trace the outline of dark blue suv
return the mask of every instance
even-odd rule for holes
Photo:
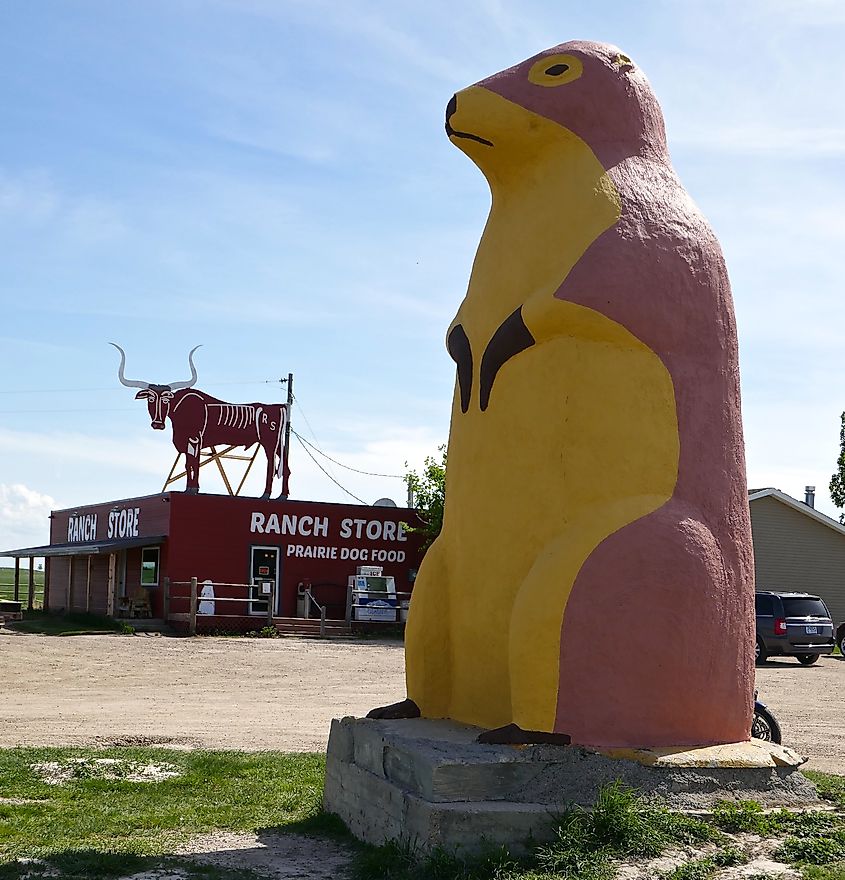
[[[812,665],[823,654],[830,654],[834,649],[834,625],[823,599],[817,596],[800,592],[756,591],[756,663],[763,663],[768,657],[777,655],[794,656],[804,665]]]

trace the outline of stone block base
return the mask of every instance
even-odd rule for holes
[[[764,806],[804,807],[817,803],[815,788],[797,769],[805,760],[790,749],[759,741],[712,747],[598,752],[575,746],[494,746],[475,743],[480,729],[450,722],[419,719],[392,721],[346,718],[333,720],[328,748],[324,808],[340,816],[357,838],[376,845],[396,840],[423,853],[439,848],[464,855],[506,844],[514,854],[554,836],[555,816],[569,805],[592,806],[601,787],[619,780],[646,796],[657,798],[674,810],[708,810],[719,800],[756,800]]]

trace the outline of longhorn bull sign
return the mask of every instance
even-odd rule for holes
[[[269,404],[259,403],[237,404],[222,401],[193,388],[198,377],[192,356],[199,346],[191,350],[188,358],[192,377],[185,381],[157,384],[128,379],[124,375],[125,351],[115,343],[110,343],[120,352],[121,358],[118,373],[119,380],[124,386],[139,389],[135,399],[146,399],[153,430],[164,430],[166,419],[171,420],[173,445],[186,458],[186,493],[198,493],[201,450],[221,444],[249,448],[258,443],[263,449],[267,459],[266,482],[262,498],[270,498],[273,478],[280,476],[283,464],[282,441],[288,413],[286,404]]]

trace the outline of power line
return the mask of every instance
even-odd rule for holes
[[[123,388],[109,387],[74,388],[56,389],[4,389],[0,390],[0,394],[28,394],[51,393],[70,393],[100,391],[121,391]]]
[[[317,460],[296,432],[292,432],[300,442],[304,450],[322,472],[345,493],[357,501],[362,504],[367,504],[364,500],[360,498],[340,484]]]
[[[124,391],[123,387],[96,387],[82,388],[77,386],[73,388],[20,389],[0,389],[0,395],[24,394],[98,392],[119,392]],[[211,387],[233,385],[282,384],[287,383],[286,379],[245,380],[217,381],[210,383]]]
[[[137,407],[108,408],[96,407],[95,409],[89,408],[67,409],[26,409],[0,410],[0,415],[15,414],[50,414],[63,413],[91,413],[92,411],[96,413],[109,412],[124,412],[137,411]]]
[[[0,389],[0,395],[15,395],[65,393],[114,392],[125,392],[124,387],[101,387],[81,388],[77,387],[64,389]],[[78,408],[19,409],[0,410],[0,415],[21,414],[51,414],[88,413],[92,412],[92,406]],[[214,382],[207,386],[212,388],[223,385],[249,385],[286,383],[288,379],[267,379],[265,380],[245,380]],[[97,412],[128,412],[133,410],[129,407],[111,408],[104,408],[96,405],[93,410]]]
[[[293,395],[293,399],[299,412],[302,416],[317,445],[315,448],[319,447],[319,440],[302,407],[296,395]]]
[[[318,453],[330,461],[339,466],[346,469],[359,474],[376,477],[392,478],[401,479],[405,479],[404,475],[387,474],[370,472],[358,469],[344,464],[333,458],[313,444],[292,430],[292,433],[302,442],[307,444]]]
[[[309,421],[296,395],[293,395],[293,398],[296,405],[315,441],[315,442],[319,443],[319,441],[314,430]]]

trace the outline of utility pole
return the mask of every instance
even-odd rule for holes
[[[293,404],[293,374],[289,372],[287,380],[287,416],[285,428],[282,467],[282,491],[279,498],[286,501],[289,496],[289,478],[290,474],[288,462],[289,462],[289,456],[292,408]]]

